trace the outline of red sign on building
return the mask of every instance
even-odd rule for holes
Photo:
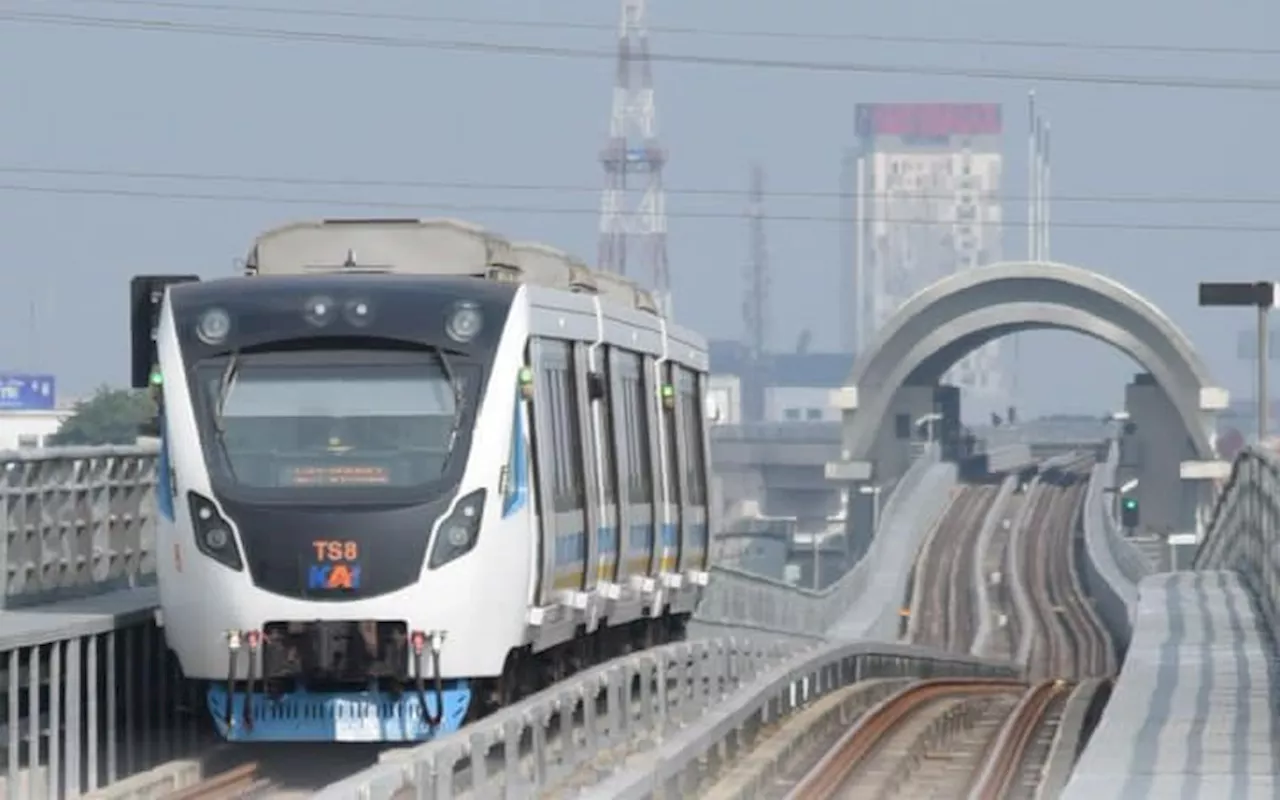
[[[929,103],[905,104],[859,104],[856,109],[857,135],[864,138],[879,136],[897,136],[907,138],[942,138],[967,135],[999,135],[1002,129],[1000,104],[961,103]]]

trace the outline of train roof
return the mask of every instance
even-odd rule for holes
[[[511,242],[475,224],[456,219],[440,218],[432,219],[333,219],[293,222],[258,235],[245,262],[245,275],[310,275],[344,273],[462,276],[502,282],[526,283],[570,292],[598,295],[604,300],[657,315],[660,311],[650,292],[620,276],[595,270],[565,252],[541,243]]]

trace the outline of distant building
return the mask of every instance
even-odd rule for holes
[[[43,410],[0,410],[0,451],[36,449],[48,446],[48,439],[57,432],[64,421],[75,413],[67,407]]]
[[[868,347],[878,332],[912,295],[948,275],[1001,260],[1003,212],[1000,194],[1003,168],[1002,113],[998,103],[871,103],[856,105],[857,158],[853,174],[854,222],[854,262],[842,290],[844,306],[854,311],[844,317],[841,347],[852,352]],[[1001,406],[1007,388],[1003,384],[998,344],[992,341],[961,359],[950,371],[944,382],[966,390],[967,398],[985,408]]]
[[[722,423],[759,422],[831,422],[840,420],[840,411],[830,405],[831,390],[844,386],[851,372],[855,357],[848,353],[793,353],[767,354],[757,363],[752,362],[744,345],[737,341],[710,341],[710,402],[720,414]]]

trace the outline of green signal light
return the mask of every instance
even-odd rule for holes
[[[158,386],[162,384],[163,381],[161,372],[157,370],[151,373],[149,378],[150,384],[154,386]]]
[[[1136,509],[1138,505],[1138,501],[1136,499],[1126,498],[1123,502],[1124,508],[1129,509]]]

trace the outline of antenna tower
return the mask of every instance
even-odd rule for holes
[[[646,10],[647,0],[623,0],[609,141],[600,158],[607,176],[601,202],[599,267],[603,270],[633,277],[647,276],[662,312],[669,317],[672,312],[666,244],[667,232],[662,172],[667,156],[658,141]],[[633,186],[627,179],[633,174],[639,177]],[[628,253],[634,243],[636,252]]]
[[[758,362],[765,354],[768,330],[767,299],[769,290],[768,259],[763,204],[765,175],[761,165],[753,165],[751,172],[748,212],[750,235],[750,253],[745,276],[746,290],[743,307],[743,319],[748,349],[752,361]]]

